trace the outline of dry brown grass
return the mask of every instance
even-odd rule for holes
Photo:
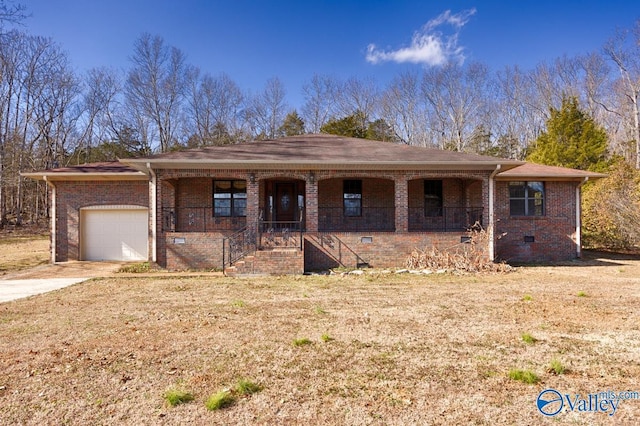
[[[594,259],[565,266],[521,268],[507,275],[380,275],[235,279],[218,277],[114,278],[92,280],[57,292],[0,305],[0,424],[548,424],[536,410],[535,400],[540,390],[550,387],[566,392],[583,394],[607,390],[640,390],[640,261],[623,259],[600,261]],[[603,414],[560,413],[557,423],[586,424],[635,423],[640,417],[640,401],[623,401],[613,419]],[[208,411],[204,403],[210,395],[233,386],[242,378],[259,384],[263,389],[222,410]],[[165,391],[176,388],[192,393],[195,400],[171,408],[163,399]],[[510,369],[530,370],[540,377],[538,384],[530,385],[508,378]],[[548,368],[554,358],[567,368],[564,374],[555,374]],[[532,345],[522,341],[523,332],[536,338]],[[309,338],[312,344],[295,346],[293,340]]]
[[[9,272],[22,270],[47,263],[49,260],[49,237],[45,234],[24,233],[11,231],[2,231],[0,234],[0,276]]]

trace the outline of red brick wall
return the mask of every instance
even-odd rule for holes
[[[171,270],[202,269],[218,269],[222,268],[223,253],[222,252],[222,243],[226,234],[218,232],[171,232],[164,235],[164,247],[166,247],[164,255],[165,263],[161,265]]]
[[[80,209],[84,207],[103,205],[132,205],[149,207],[149,185],[147,181],[65,181],[55,182],[56,192],[56,261],[79,260],[80,252],[79,242],[80,214]]]
[[[496,256],[497,260],[520,262],[533,262],[565,260],[575,258],[577,254],[577,247],[575,241],[576,213],[576,199],[575,192],[577,182],[545,182],[545,215],[538,217],[511,217],[509,210],[509,197],[508,182],[496,182],[495,218]],[[535,242],[524,242],[524,236],[534,236]]]
[[[468,235],[464,232],[430,233],[411,232],[407,233],[335,233],[327,233],[307,234],[305,241],[305,271],[323,270],[339,266],[338,259],[347,267],[356,267],[359,262],[368,263],[370,267],[381,268],[404,267],[406,260],[415,248],[423,250],[434,246],[442,250],[447,249],[464,248],[466,244],[461,244],[461,237]],[[321,244],[320,242],[323,237],[330,237]],[[370,238],[370,242],[363,242],[363,238]]]

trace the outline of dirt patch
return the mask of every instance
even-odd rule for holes
[[[545,388],[581,395],[603,391],[640,391],[640,261],[636,258],[599,258],[553,267],[528,267],[507,275],[387,275],[239,278],[216,277],[112,278],[95,280],[26,300],[0,304],[0,420],[20,424],[156,424],[543,424],[547,420],[536,410],[536,397]],[[555,419],[558,423],[587,424],[633,423],[640,415],[640,400],[622,401],[612,419],[603,413],[562,412]],[[204,403],[211,394],[232,386],[243,377],[265,388],[223,410],[209,413]],[[190,392],[195,400],[170,408],[162,398],[165,391],[177,388]],[[509,378],[511,369],[531,370],[540,380],[532,386]],[[567,370],[558,376],[550,367],[554,359]],[[532,344],[524,341],[523,334],[533,337]],[[296,346],[295,340],[311,342]]]

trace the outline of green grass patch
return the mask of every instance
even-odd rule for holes
[[[326,343],[334,340],[329,334],[325,333],[321,335],[321,340]]]
[[[235,300],[232,302],[232,306],[237,308],[241,308],[246,306],[246,303],[244,301],[240,300]]]
[[[210,396],[205,403],[206,408],[211,411],[222,409],[228,407],[232,405],[236,402],[236,398],[232,395],[230,391],[226,390],[222,390]]]
[[[537,339],[530,334],[528,333],[522,333],[521,336],[522,341],[528,344],[533,344],[537,342]]]
[[[312,344],[312,342],[310,339],[306,338],[300,338],[298,339],[294,339],[293,341],[293,345],[299,347]]]
[[[525,294],[522,298],[523,301],[532,301],[533,299],[532,295],[528,294]]]
[[[560,360],[554,358],[550,363],[549,371],[557,375],[561,375],[562,374],[566,371],[566,367],[562,364]]]
[[[262,386],[251,381],[243,379],[240,379],[235,386],[235,390],[238,394],[243,395],[250,395],[261,391],[263,388]]]
[[[171,389],[166,391],[163,395],[163,397],[170,406],[174,406],[192,401],[194,397],[191,393],[183,390],[175,389]]]
[[[577,294],[578,297],[587,297],[587,293],[583,291],[579,291]]]
[[[533,372],[529,370],[513,369],[509,371],[509,379],[520,381],[527,384],[535,384],[540,380],[538,376]]]

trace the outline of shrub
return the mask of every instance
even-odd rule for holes
[[[151,269],[149,262],[143,262],[141,263],[136,263],[124,265],[123,266],[119,268],[118,272],[121,273],[145,273],[150,271]]]
[[[608,177],[586,185],[583,191],[583,242],[586,247],[618,249],[626,249],[640,245],[640,230],[637,225],[640,221],[640,171],[636,170],[623,160],[619,159],[608,170]]]
[[[532,334],[526,333],[522,333],[521,336],[522,341],[528,344],[532,344],[536,342],[538,340],[531,335]]]
[[[414,249],[413,251],[405,262],[408,269],[418,269],[449,270],[459,272],[469,272],[473,273],[482,272],[488,272],[501,273],[513,271],[515,269],[505,263],[495,263],[489,260],[485,249],[488,247],[489,235],[487,231],[481,228],[476,224],[473,229],[468,232],[470,239],[468,243],[461,243],[445,249],[439,249],[435,247],[430,247],[424,250]]]

